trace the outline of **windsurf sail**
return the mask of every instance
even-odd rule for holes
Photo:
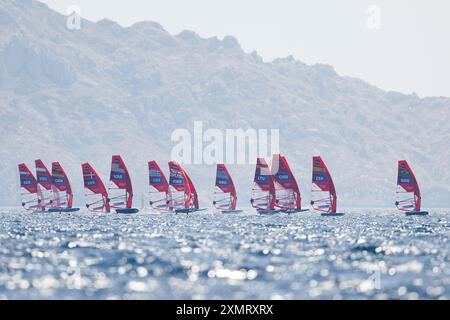
[[[311,199],[311,205],[314,210],[326,213],[336,213],[337,207],[337,197],[335,187],[331,176],[329,171],[327,167],[319,155],[313,158],[312,182]]]
[[[215,188],[214,195],[213,204],[217,209],[222,210],[236,210],[236,202],[237,200],[235,187],[232,178],[224,164],[217,164],[216,173]]]
[[[108,191],[110,202],[111,208],[119,209],[130,208],[132,207],[133,191],[130,177],[127,169],[125,164],[120,155],[113,155],[111,165],[110,179],[110,183]]]
[[[272,171],[274,180],[275,196],[275,206],[281,209],[290,210],[301,210],[301,196],[299,188],[296,180],[293,174],[285,157],[278,154],[274,154],[272,161]]]
[[[73,195],[70,183],[68,178],[64,170],[59,162],[52,162],[52,170],[51,177],[52,181],[53,199],[52,208],[72,208],[73,199]]]
[[[172,160],[169,164],[170,175],[169,182],[169,207],[175,210],[182,209],[194,208],[199,209],[198,198],[197,193],[193,184],[189,177],[180,164]]]
[[[88,163],[83,163],[82,168],[84,183],[85,194],[86,206],[91,212],[97,212],[110,213],[110,207],[108,195],[107,191],[102,181],[97,173],[92,166]]]
[[[157,161],[148,161],[149,177],[149,189],[150,187],[149,195],[149,204],[153,209],[163,211],[170,210],[169,203],[169,184],[164,174],[156,162]]]
[[[259,210],[274,210],[275,204],[275,193],[273,177],[272,173],[269,167],[264,158],[257,158],[257,162],[255,171],[254,182],[250,201],[252,206],[253,207]]]
[[[43,162],[39,159],[35,160],[36,174],[36,179],[41,188],[40,187],[41,192],[38,194],[40,199],[40,203],[43,209],[52,207],[53,200],[52,189],[52,182],[51,175],[49,171]]]
[[[402,211],[413,212],[411,211],[419,212],[421,209],[421,194],[418,183],[412,170],[406,160],[399,160],[398,163],[398,175],[397,182],[396,201],[395,203],[398,209]]]
[[[185,173],[190,189],[192,201],[192,204],[193,208],[199,209],[198,195],[196,189],[189,176],[185,171]]]
[[[20,178],[20,187],[21,203],[23,208],[29,211],[35,211],[43,209],[40,202],[40,188],[35,177],[24,163],[18,165],[19,174]]]

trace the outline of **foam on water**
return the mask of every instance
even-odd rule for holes
[[[410,299],[425,298],[434,299],[450,297],[449,228],[449,210],[432,210],[427,217],[407,217],[395,211],[373,210],[349,210],[344,217],[324,218],[317,214],[307,213],[273,216],[257,216],[251,209],[240,215],[223,215],[210,212],[186,215],[141,213],[136,215],[92,214],[87,212],[34,214],[25,213],[18,209],[0,209],[0,298],[13,299],[59,298],[104,299],[175,299],[360,299]]]

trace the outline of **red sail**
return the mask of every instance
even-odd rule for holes
[[[122,208],[131,208],[132,206],[133,192],[131,180],[126,166],[120,155],[112,155],[110,178],[110,184],[108,192],[110,201],[110,206],[117,209]]]
[[[83,163],[82,168],[84,183],[85,192],[86,206],[90,211],[97,212],[101,212],[110,213],[110,207],[108,195],[107,191],[102,181],[97,173],[92,166],[88,163]]]
[[[185,173],[186,177],[188,181],[191,193],[192,203],[193,207],[197,209],[199,208],[199,206],[198,195],[195,187],[187,173]]]
[[[36,174],[36,179],[38,183],[41,187],[41,192],[39,195],[40,203],[43,208],[48,208],[52,207],[52,201],[53,197],[52,192],[52,182],[51,175],[49,171],[43,162],[39,159],[35,160]]]
[[[398,176],[397,180],[396,205],[399,210],[404,211],[415,211],[417,212],[421,210],[421,195],[418,183],[416,178],[412,170],[406,160],[398,160]]]
[[[222,210],[236,210],[236,202],[237,200],[235,187],[232,178],[224,164],[217,164],[216,175],[215,188],[213,204],[217,209]]]
[[[52,181],[53,195],[53,199],[52,208],[72,208],[73,200],[73,195],[70,183],[68,178],[63,168],[59,162],[52,162]]]
[[[318,211],[329,213],[336,213],[337,205],[337,197],[335,187],[332,178],[328,169],[323,161],[320,156],[314,156],[313,159],[312,184],[312,197],[311,204],[313,208]]]
[[[275,193],[276,198],[275,202],[275,206],[279,208],[289,210],[301,210],[301,196],[299,188],[296,180],[291,170],[285,157],[278,154],[274,154],[272,161],[272,171],[274,179]]]
[[[20,179],[21,199],[21,203],[23,208],[29,211],[35,211],[44,209],[40,203],[40,197],[39,195],[41,191],[36,179],[26,165],[23,163],[18,165],[19,175]]]
[[[269,167],[264,158],[257,158],[257,162],[255,172],[254,180],[254,184],[252,190],[251,200],[251,204],[254,208],[264,210],[273,210],[275,206],[275,192],[272,172]]]
[[[156,162],[157,161],[148,161],[149,177],[149,184],[150,192],[149,190],[150,206],[157,210],[170,210],[169,203],[169,184],[164,174]]]
[[[192,182],[184,170],[181,165],[174,161],[168,162],[170,173],[169,185],[170,191],[170,196],[169,203],[170,207],[176,210],[177,209],[198,208],[198,198],[197,193],[194,186]]]

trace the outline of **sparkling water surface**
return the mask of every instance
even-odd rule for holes
[[[287,215],[260,216],[247,209],[244,214],[226,215],[209,212],[189,214],[155,214],[145,211],[135,215],[95,214],[82,211],[75,213],[26,213],[19,209],[2,208],[0,212],[0,299],[332,299],[448,299],[450,295],[449,231],[450,227],[449,210],[442,209],[430,210],[430,216],[408,217],[394,210],[347,210],[344,217],[324,217],[312,212]]]

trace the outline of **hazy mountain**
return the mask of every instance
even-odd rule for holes
[[[17,164],[24,161],[34,168],[33,159],[41,158],[48,163],[57,159],[66,167],[76,191],[78,204],[82,204],[82,180],[80,163],[88,160],[106,179],[112,154],[122,154],[131,172],[138,194],[147,190],[146,161],[156,158],[165,170],[174,144],[170,139],[173,130],[179,128],[192,129],[194,120],[202,120],[205,128],[280,128],[281,152],[286,155],[299,180],[306,201],[309,196],[312,155],[321,154],[333,173],[341,206],[389,206],[393,204],[396,176],[396,160],[404,158],[410,161],[422,186],[425,206],[450,206],[450,98],[426,98],[381,90],[361,80],[339,76],[330,65],[307,65],[290,57],[266,63],[255,53],[245,53],[234,37],[204,39],[191,31],[185,31],[173,36],[156,22],[141,22],[125,29],[109,19],[93,23],[83,19],[80,30],[69,30],[66,26],[66,17],[33,0],[0,0],[0,131],[2,146],[0,150],[1,176],[0,203],[4,205],[18,205],[18,181]],[[201,194],[204,206],[209,204],[215,170],[214,166],[191,165],[186,167]],[[229,165],[240,193],[240,204],[247,206],[254,167]]]

